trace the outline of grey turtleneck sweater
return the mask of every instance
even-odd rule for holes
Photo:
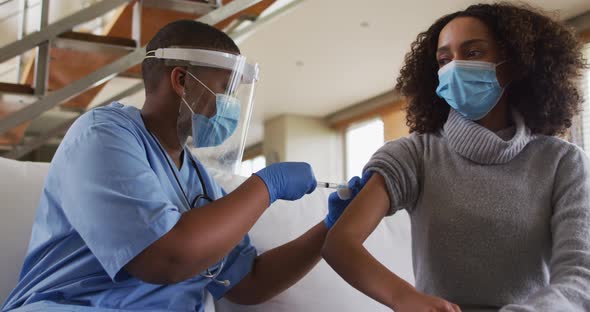
[[[380,173],[384,177],[391,202],[390,213],[404,208],[411,214],[413,261],[417,289],[426,293],[444,298],[461,306],[464,311],[590,311],[590,163],[583,151],[571,144],[552,136],[532,135],[519,114],[514,114],[515,127],[495,134],[451,110],[444,128],[436,134],[413,135],[386,144],[375,154],[364,169]]]

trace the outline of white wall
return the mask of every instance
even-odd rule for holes
[[[286,144],[287,136],[287,127],[286,116],[281,116],[272,119],[264,123],[263,153],[266,159],[267,165],[277,162],[286,161],[287,157],[287,148]]]
[[[314,170],[317,180],[325,182],[344,182],[343,165],[343,150],[341,134],[336,130],[328,127],[322,119],[318,118],[290,115],[284,115],[270,120],[265,123],[263,147],[264,154],[269,164],[278,161],[301,161],[310,163]]]

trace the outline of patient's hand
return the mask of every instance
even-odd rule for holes
[[[426,295],[412,288],[399,297],[394,307],[395,312],[461,312],[460,308],[456,305],[440,298]]]

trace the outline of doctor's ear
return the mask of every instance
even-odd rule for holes
[[[171,85],[176,94],[180,97],[182,97],[184,93],[184,86],[186,73],[186,69],[182,67],[174,67],[171,72],[170,75],[170,79]]]

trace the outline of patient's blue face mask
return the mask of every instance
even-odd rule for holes
[[[438,70],[439,84],[436,90],[437,95],[445,100],[453,109],[466,118],[472,120],[479,120],[486,116],[495,106],[500,99],[504,91],[497,80],[496,67],[505,62],[501,62],[497,64],[480,61],[472,61],[454,60]]]
[[[208,117],[194,112],[183,97],[182,101],[191,112],[193,146],[196,148],[219,146],[235,132],[240,118],[240,101],[234,97],[219,93],[215,93],[211,90],[198,79],[191,75],[195,79],[201,83],[208,91],[215,95],[216,103],[216,113],[213,117]]]

